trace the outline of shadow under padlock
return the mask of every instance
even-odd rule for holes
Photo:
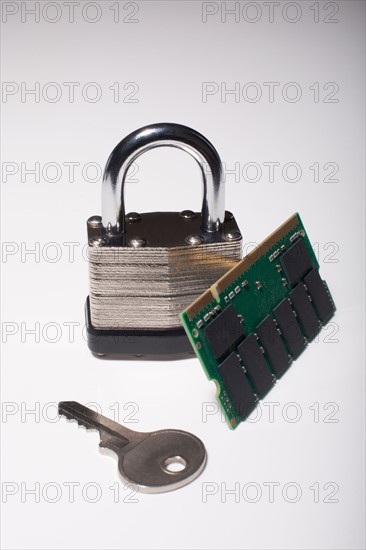
[[[177,359],[194,354],[178,315],[183,310],[242,258],[242,237],[233,215],[225,210],[225,199],[221,160],[215,148],[205,137],[194,130],[178,124],[162,123],[144,127],[130,134],[119,143],[110,155],[105,168],[102,186],[102,216],[93,216],[87,221],[89,253],[90,294],[86,302],[86,325],[89,349],[95,354],[112,358]],[[177,147],[189,153],[200,165],[203,181],[203,196],[202,211],[130,213],[126,215],[124,203],[124,184],[129,167],[142,154],[150,149],[163,146]],[[203,168],[209,165],[209,173]]]

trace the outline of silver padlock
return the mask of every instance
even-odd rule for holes
[[[89,252],[90,293],[86,305],[86,323],[89,348],[98,355],[142,356],[146,357],[169,356],[173,358],[192,353],[192,348],[181,325],[179,313],[242,258],[242,237],[233,215],[225,210],[225,192],[220,158],[215,148],[205,137],[194,130],[178,124],[162,123],[147,126],[135,131],[122,140],[111,153],[105,168],[102,187],[102,216],[93,216],[87,221]],[[198,163],[201,169],[203,182],[203,200],[201,213],[185,210],[178,212],[125,213],[124,196],[124,184],[129,167],[144,152],[160,146],[176,147],[188,152]]]

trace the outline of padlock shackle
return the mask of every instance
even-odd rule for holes
[[[166,146],[179,148],[190,154],[197,162],[201,169],[203,183],[202,230],[209,232],[216,232],[220,230],[225,218],[225,187],[222,178],[222,166],[220,158],[215,148],[205,137],[193,129],[179,124],[169,123],[159,123],[146,126],[131,133],[120,142],[112,152],[106,164],[103,177],[102,190],[102,219],[103,231],[106,236],[117,236],[125,233],[124,185],[128,169],[135,160],[146,151],[157,147]],[[209,165],[210,173],[205,172],[205,163]]]

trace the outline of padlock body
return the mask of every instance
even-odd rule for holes
[[[228,212],[221,232],[212,233],[204,232],[201,228],[201,214],[186,211],[186,215],[174,212],[163,212],[145,213],[131,217],[132,221],[126,224],[126,231],[119,241],[113,240],[109,243],[103,236],[101,227],[88,227],[89,249],[90,293],[90,324],[98,330],[173,330],[181,328],[179,313],[242,258],[242,239],[234,217]]]

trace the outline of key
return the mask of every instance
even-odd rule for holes
[[[88,429],[95,429],[99,431],[100,437],[100,446],[111,450],[118,455],[118,468],[121,475],[124,480],[135,485],[139,491],[149,493],[157,493],[173,490],[184,486],[200,475],[206,464],[206,450],[201,440],[192,434],[181,430],[167,429],[151,432],[136,432],[125,427],[74,401],[59,402],[58,409],[60,414],[71,420],[75,420]]]

